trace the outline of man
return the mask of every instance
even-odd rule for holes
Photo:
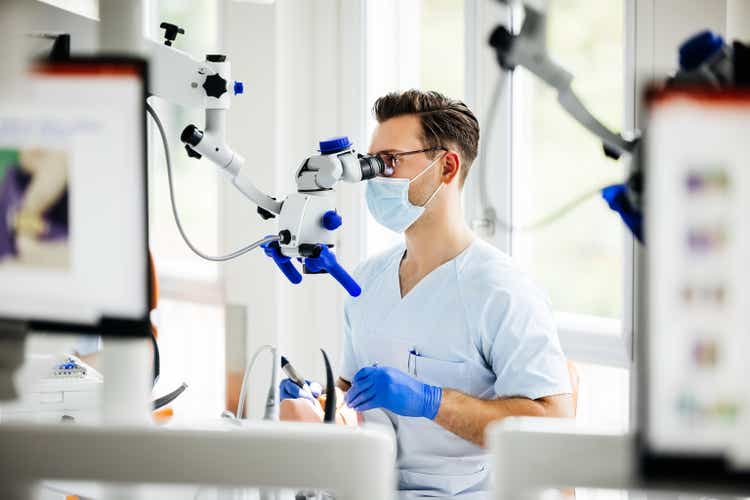
[[[461,203],[462,188],[478,149],[479,123],[466,105],[435,92],[409,91],[387,95],[377,100],[373,110],[378,122],[369,151],[382,157],[393,170],[391,177],[369,180],[366,192],[368,209],[379,223],[404,235],[405,242],[363,263],[355,273],[364,293],[345,305],[345,334],[339,388],[346,392],[345,404],[366,416],[376,409],[385,410],[397,435],[399,486],[403,497],[459,495],[463,498],[482,498],[488,475],[483,435],[489,423],[510,416],[570,417],[573,413],[569,375],[546,297],[515,267],[508,256],[475,236],[466,224]],[[282,397],[299,397],[299,389],[288,382],[282,382]]]

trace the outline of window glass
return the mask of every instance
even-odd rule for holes
[[[617,215],[608,208],[596,190],[608,184],[619,182],[623,176],[623,167],[603,155],[601,143],[566,114],[557,101],[557,93],[536,78],[523,71],[518,71],[514,84],[513,217],[515,226],[524,226],[537,221],[585,193],[593,193],[587,200],[562,218],[534,232],[514,231],[513,254],[548,292],[556,310],[586,315],[621,318],[623,303],[623,227]],[[548,35],[547,44],[552,56],[575,76],[574,89],[591,111],[609,127],[619,132],[623,120],[624,72],[623,0],[596,2],[584,0],[557,0],[549,3]]]
[[[374,23],[386,12],[391,13],[391,7],[396,6],[394,15],[401,18],[394,25],[397,33],[392,34],[402,43],[390,49],[395,53],[384,54],[379,51],[388,49],[388,45],[372,44],[368,49],[367,69],[369,85],[367,94],[369,107],[379,97],[391,91],[419,88],[425,90],[435,90],[457,99],[464,99],[464,2],[453,0],[422,0],[418,2],[390,2],[370,1],[367,30],[380,32],[383,26]],[[367,213],[366,247],[368,256],[375,254],[401,241],[402,237],[381,226]],[[392,74],[387,78],[377,77],[383,70],[382,64],[389,61],[394,67],[387,69],[397,74],[395,79]],[[372,118],[368,123],[368,140],[377,124]],[[415,66],[420,71],[410,71]]]
[[[205,118],[203,110],[183,108],[161,99],[156,99],[156,108],[166,128],[170,144],[173,167],[176,200],[180,218],[189,237],[198,248],[207,253],[216,254],[218,250],[218,233],[217,228],[219,172],[214,165],[204,159],[198,160],[188,157],[179,139],[181,132],[187,124],[194,124],[203,129]],[[155,131],[151,137],[151,155],[149,180],[150,232],[150,243],[159,273],[179,276],[184,278],[215,279],[218,275],[218,266],[194,255],[182,240],[175,224],[170,204],[166,167],[160,138]],[[174,46],[200,60],[206,54],[216,51],[218,4],[210,0],[161,0],[159,4],[157,24],[168,21],[185,29],[185,34],[178,36]]]
[[[453,0],[423,0],[420,18],[421,35],[420,40],[420,87],[424,90],[436,90],[450,97],[464,99],[464,2]]]

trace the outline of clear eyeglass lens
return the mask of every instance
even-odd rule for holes
[[[386,165],[392,169],[396,168],[399,160],[397,156],[390,154],[385,154],[384,158]]]

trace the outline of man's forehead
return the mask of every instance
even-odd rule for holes
[[[378,124],[373,133],[372,139],[369,150],[370,153],[378,153],[389,152],[408,151],[422,148],[421,133],[421,125],[418,117],[414,115],[405,115],[390,119]]]

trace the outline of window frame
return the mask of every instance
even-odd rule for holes
[[[630,368],[633,361],[633,343],[637,309],[635,290],[638,286],[637,278],[639,265],[638,244],[623,225],[623,270],[624,282],[622,319],[614,320],[556,310],[556,321],[563,350],[573,360],[604,366]],[[488,34],[500,23],[518,29],[519,13],[509,9],[498,9],[491,0],[465,0],[466,63],[465,78],[468,104],[478,113],[481,124],[487,122],[486,114],[493,87],[498,80],[500,72],[492,50],[487,45]],[[490,194],[498,219],[513,221],[513,165],[516,152],[512,126],[514,114],[514,76],[510,74],[503,77],[505,87],[497,107],[493,137],[484,139],[494,141],[488,149],[487,164],[496,167],[488,173],[496,187]],[[625,107],[622,127],[625,131],[635,126],[635,79],[634,70],[635,30],[634,0],[625,0],[623,4],[624,12],[624,49]],[[512,235],[509,229],[498,227],[488,240],[506,253],[512,253]],[[465,196],[469,224],[479,211],[475,186],[468,182]]]

